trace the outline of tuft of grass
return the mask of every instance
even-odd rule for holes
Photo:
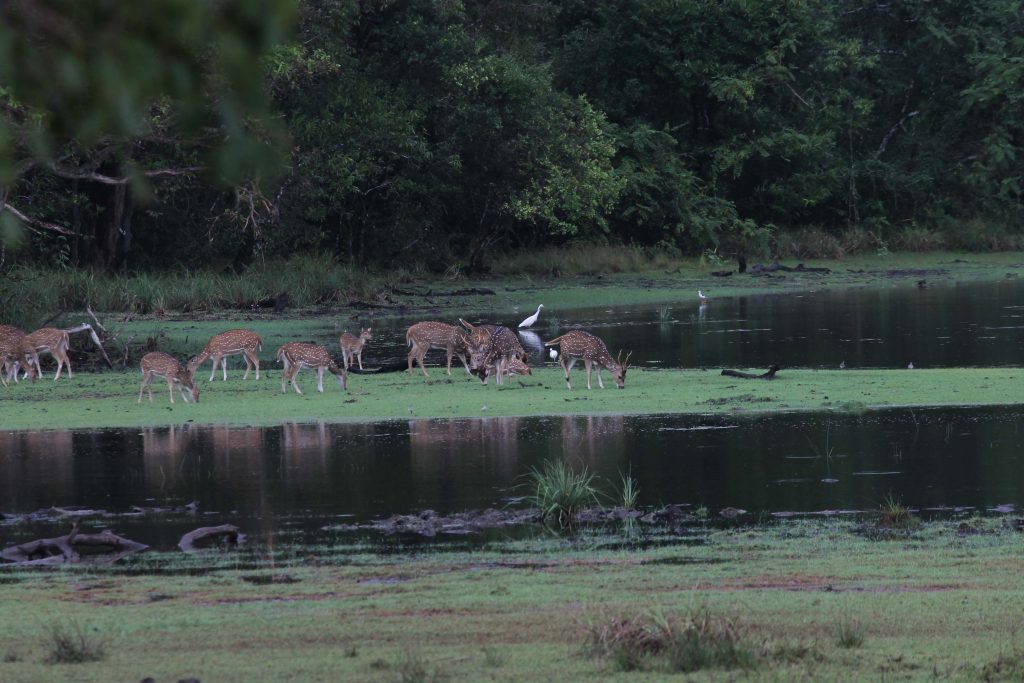
[[[579,471],[575,471],[567,464],[561,461],[547,460],[540,469],[531,468],[526,476],[528,485],[532,492],[526,496],[529,502],[540,509],[545,520],[555,519],[561,528],[571,528],[575,526],[577,513],[589,506],[599,506],[598,491],[595,485],[595,477],[584,465]]]
[[[706,669],[754,669],[757,664],[756,654],[743,637],[742,630],[734,620],[714,615],[705,608],[683,616],[673,616],[657,611],[631,618],[618,617],[596,624],[589,624],[585,630],[584,654],[607,660],[618,671],[639,671],[659,669],[674,673],[691,673]]]
[[[631,472],[626,474],[620,474],[622,486],[621,491],[621,497],[622,507],[627,510],[635,509],[637,504],[640,490],[638,481],[632,477]]]
[[[398,663],[394,666],[398,683],[437,683],[446,679],[446,675],[437,667],[431,667],[419,653],[412,651],[406,651]]]
[[[881,507],[879,521],[879,525],[885,527],[903,529],[912,528],[919,526],[920,522],[913,514],[910,508],[902,504],[902,500],[890,492],[883,501]]]
[[[859,620],[853,619],[844,614],[835,625],[833,634],[835,642],[837,646],[845,649],[854,649],[862,647],[864,643],[866,634],[866,628]]]
[[[45,662],[52,664],[69,664],[95,662],[105,659],[106,655],[106,647],[104,642],[95,635],[91,635],[77,622],[71,621],[66,623],[58,622],[50,625],[47,634],[47,648],[48,652]]]
[[[494,647],[486,647],[481,651],[483,652],[485,665],[490,668],[501,668],[505,663],[505,658],[504,654]]]
[[[671,321],[671,313],[672,309],[667,306],[661,306],[658,311],[659,321],[663,323]]]

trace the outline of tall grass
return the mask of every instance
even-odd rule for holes
[[[691,673],[705,669],[753,669],[757,663],[756,653],[743,636],[742,629],[734,620],[714,615],[707,610],[699,610],[684,616],[667,615],[658,611],[631,618],[615,618],[586,626],[583,654],[608,660],[618,670],[627,671],[661,669],[672,673]]]
[[[595,475],[591,474],[584,465],[577,472],[563,461],[547,460],[539,469],[531,467],[526,477],[530,492],[526,499],[540,510],[545,520],[555,520],[563,529],[575,526],[577,514],[588,506],[599,506],[598,491],[595,485]]]
[[[54,623],[49,627],[47,637],[47,653],[46,662],[53,664],[66,664],[102,661],[106,656],[106,648],[104,642],[96,636],[88,633],[79,623],[73,621],[66,623]]]
[[[375,301],[382,299],[385,283],[383,277],[362,269],[336,263],[325,257],[297,256],[286,260],[269,261],[239,274],[183,271],[156,273],[108,274],[87,270],[58,271],[22,266],[13,269],[0,279],[0,301],[17,300],[17,306],[9,305],[12,313],[32,320],[32,316],[47,316],[59,310],[79,311],[91,306],[95,311],[143,314],[248,309],[265,304],[281,293],[287,293],[291,306],[308,307],[357,299]]]
[[[578,245],[579,246],[552,247],[514,252],[496,260],[492,267],[492,272],[497,275],[518,275],[525,274],[539,276],[593,275],[608,273],[637,272],[679,267],[679,257],[664,250],[627,246]]]
[[[632,477],[631,472],[626,474],[620,473],[621,483],[621,499],[622,507],[627,510],[635,509],[638,501],[640,489],[638,481]]]

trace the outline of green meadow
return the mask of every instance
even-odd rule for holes
[[[0,574],[0,679],[10,683],[50,680],[119,681],[198,679],[217,682],[286,681],[677,681],[1019,680],[1024,672],[1024,644],[1020,643],[1019,618],[1024,606],[1024,536],[995,517],[932,521],[889,530],[870,520],[815,520],[723,529],[695,526],[654,539],[592,531],[564,537],[541,532],[532,539],[496,541],[469,552],[459,545],[418,546],[396,554],[395,545],[340,541],[331,547],[267,548],[189,556],[175,552],[149,552],[114,567],[76,567],[43,573],[9,568]],[[629,657],[594,647],[597,638],[636,618],[647,622],[727,624],[730,647],[741,655],[733,664],[713,659],[686,675],[702,642],[681,638],[675,650]],[[83,651],[99,661],[51,663]],[[57,638],[72,633],[73,648]]]
[[[349,374],[348,389],[343,393],[332,375],[325,373],[323,395],[316,391],[315,373],[304,369],[297,378],[304,395],[280,391],[279,369],[264,369],[259,380],[242,380],[239,368],[231,368],[228,381],[208,381],[205,372],[198,377],[199,404],[185,404],[178,393],[171,406],[166,383],[158,379],[153,385],[153,403],[145,395],[139,404],[140,372],[81,373],[54,381],[51,374],[35,383],[24,382],[0,392],[0,412],[3,429],[89,428],[170,425],[184,422],[253,425],[322,421],[331,422],[402,419],[595,414],[740,414],[757,412],[826,410],[853,411],[902,406],[1012,405],[1020,402],[1024,368],[978,368],[891,370],[781,370],[773,381],[721,376],[717,370],[629,369],[625,389],[619,390],[604,371],[605,389],[599,389],[595,374],[590,391],[586,387],[586,373],[577,367],[572,372],[573,390],[566,389],[563,372],[553,363],[529,376],[513,378],[500,388],[492,382],[484,386],[459,366],[449,379],[442,368],[428,366],[431,375],[426,379],[419,373]]]

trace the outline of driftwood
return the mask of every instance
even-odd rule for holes
[[[197,544],[207,545],[222,540],[233,545],[238,545],[245,542],[245,535],[239,532],[237,525],[225,524],[219,526],[198,528],[184,535],[177,545],[183,552],[193,552],[200,549]]]
[[[108,367],[113,368],[112,364],[108,357],[106,352],[99,337],[91,325],[87,323],[81,323],[73,328],[65,328],[64,331],[70,334],[86,331],[88,331],[93,342],[99,350],[108,366]]]
[[[48,565],[81,562],[83,554],[92,562],[114,562],[128,555],[145,550],[148,546],[119,536],[108,531],[97,534],[84,534],[79,532],[79,521],[76,520],[70,533],[65,536],[47,539],[41,539],[9,547],[0,551],[0,561],[28,565]]]
[[[762,264],[755,264],[750,271],[753,273],[772,273],[777,271],[788,272],[807,273],[830,274],[832,269],[824,268],[806,267],[802,262],[795,267],[786,266],[776,261],[767,267]]]
[[[780,366],[773,364],[768,369],[768,371],[762,374],[754,374],[728,369],[722,370],[721,375],[746,379],[765,379],[770,380],[774,378],[776,372],[780,370]]]

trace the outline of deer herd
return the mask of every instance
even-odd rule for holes
[[[467,372],[486,384],[492,375],[499,386],[510,375],[532,375],[527,354],[514,330],[500,325],[486,324],[474,325],[460,318],[457,325],[432,321],[419,322],[409,327],[405,336],[408,351],[407,372],[412,377],[414,362],[418,363],[422,374],[426,377],[425,355],[432,349],[444,349],[447,357],[447,373],[450,377],[453,357],[458,357]],[[140,403],[147,389],[152,403],[152,382],[158,377],[166,380],[171,404],[176,388],[184,401],[198,402],[199,389],[195,381],[195,373],[204,362],[212,361],[211,382],[215,379],[219,364],[223,380],[227,380],[227,357],[240,354],[246,362],[245,380],[253,370],[258,381],[260,374],[259,352],[262,348],[262,337],[249,329],[233,329],[214,335],[199,354],[189,360],[185,366],[166,352],[149,352],[141,358],[140,367],[143,376],[138,399]],[[0,325],[0,381],[5,387],[13,379],[43,377],[38,354],[50,353],[57,362],[56,380],[66,365],[68,377],[73,376],[68,355],[69,339],[67,330],[44,328],[28,334],[12,326]],[[313,343],[287,342],[276,351],[275,359],[282,364],[281,391],[286,394],[288,381],[298,394],[302,393],[296,381],[297,373],[305,367],[317,372],[317,388],[322,394],[324,372],[335,375],[342,390],[346,389],[349,368],[357,365],[362,372],[362,351],[373,337],[371,329],[366,327],[356,336],[345,331],[338,340],[342,355],[342,366],[337,365],[326,348]],[[630,356],[613,358],[602,340],[584,330],[572,330],[543,344],[558,350],[551,353],[558,361],[565,375],[567,387],[571,390],[570,371],[578,359],[583,361],[587,374],[587,388],[591,389],[591,372],[596,369],[598,384],[602,389],[601,369],[607,369],[618,387],[623,389]]]

